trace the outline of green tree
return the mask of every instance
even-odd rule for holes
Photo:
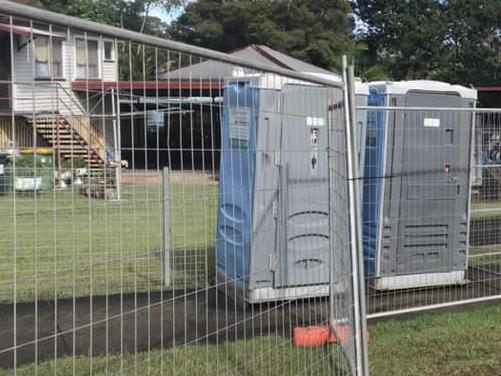
[[[443,37],[446,27],[441,21],[442,17],[443,7],[440,1],[432,0],[390,0],[386,1],[376,0],[359,0],[354,3],[354,10],[364,24],[360,33],[359,37],[367,43],[369,59],[386,67],[391,77],[397,80],[426,78],[440,66],[439,62],[443,57],[445,46],[443,42]]]
[[[367,58],[375,64],[380,64],[386,67],[391,78],[398,80],[429,78],[464,84],[499,83],[501,63],[500,56],[501,2],[497,0],[353,0],[352,4],[356,15],[362,23],[357,37],[368,44]]]
[[[317,56],[316,60],[322,62],[321,65],[332,71],[342,72],[342,56],[347,55],[350,60],[355,64],[355,74],[364,81],[386,80],[388,77],[386,70],[382,65],[373,63],[367,59],[367,51],[368,49],[366,44],[351,38],[347,43],[343,44],[333,45],[328,43],[324,40],[321,40],[315,43],[312,53]]]
[[[447,32],[444,39],[448,49],[447,67],[443,68],[442,78],[454,82],[461,82],[465,84],[501,84],[501,2],[497,0],[448,0],[447,5],[447,11],[444,16],[444,21],[447,26]]]
[[[313,1],[291,0],[199,0],[187,5],[184,13],[171,27],[169,33],[173,39],[225,52],[244,47],[253,43],[265,45],[305,61],[328,68],[337,67],[330,61],[333,57],[325,53],[325,45],[338,55],[344,52],[342,47],[350,47],[350,32],[353,26],[353,21],[350,15],[350,5],[343,0],[319,0]]]
[[[57,12],[90,20],[135,31],[144,32],[151,34],[164,34],[166,25],[162,23],[160,19],[150,16],[150,12],[153,7],[162,7],[167,13],[183,5],[186,0],[136,0],[132,1],[124,0],[35,0],[35,5]]]

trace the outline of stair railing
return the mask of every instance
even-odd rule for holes
[[[86,142],[105,163],[106,161],[106,146],[103,140],[103,136],[91,124],[90,116],[85,109],[73,96],[71,92],[57,81],[56,84],[65,93],[67,98],[69,98],[85,116],[75,116],[72,109],[68,104],[61,100],[63,104],[72,115],[69,117],[63,117],[66,121]]]
[[[56,125],[59,129],[60,126],[65,126],[65,123],[82,139],[86,142],[89,148],[101,159],[105,162],[107,158],[106,153],[106,147],[103,136],[92,126],[89,114],[87,112],[83,106],[73,97],[72,93],[59,82],[54,82],[50,84],[56,86],[56,102],[57,114]],[[75,114],[74,108],[65,100],[59,94],[60,89],[64,94],[64,98],[69,99],[74,106],[78,109],[79,114]],[[70,115],[61,114],[60,104],[64,108],[64,112]]]
[[[106,161],[106,147],[102,137],[96,130],[92,125],[88,117],[64,117],[64,119],[68,124],[89,146],[103,161]]]

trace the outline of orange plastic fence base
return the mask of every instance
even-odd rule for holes
[[[295,346],[306,347],[317,347],[332,343],[348,344],[350,337],[350,331],[348,326],[344,325],[337,325],[333,331],[329,326],[297,327],[293,329],[293,343]]]

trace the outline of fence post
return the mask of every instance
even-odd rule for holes
[[[120,103],[118,90],[116,93],[114,87],[111,90],[112,121],[113,129],[113,145],[115,168],[114,167],[115,175],[115,181],[116,199],[119,200],[121,199],[121,171],[122,167],[121,162],[120,130]]]
[[[164,167],[163,170],[162,175],[163,207],[163,248],[162,252],[163,264],[163,280],[165,286],[170,286],[172,282],[171,279],[171,240],[171,200],[170,171],[168,167]]]
[[[367,343],[366,335],[367,331],[366,322],[364,277],[362,243],[360,199],[359,190],[359,168],[355,133],[355,108],[354,75],[353,66],[348,67],[346,55],[343,55],[343,63],[344,101],[346,148],[349,212],[350,242],[351,263],[352,269],[353,305],[355,351],[356,363],[355,375],[360,376],[368,375],[368,366]]]

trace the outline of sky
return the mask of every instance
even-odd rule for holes
[[[183,12],[183,8],[178,8],[172,12],[168,13],[161,7],[157,6],[151,10],[151,15],[159,18],[164,22],[168,24],[169,24],[174,20],[178,18]],[[186,2],[190,3],[196,0],[189,0]]]

